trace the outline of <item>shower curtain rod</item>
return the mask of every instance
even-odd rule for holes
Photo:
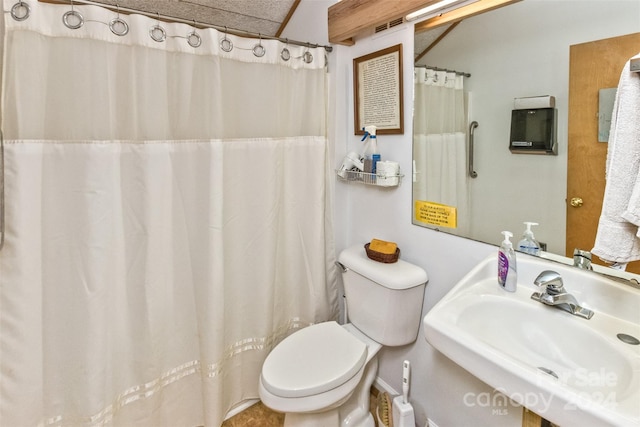
[[[281,42],[299,46],[310,47],[310,48],[323,47],[326,52],[332,52],[333,46],[316,44],[308,42],[303,42],[286,38],[265,35],[260,33],[254,33],[242,30],[236,29],[210,24],[185,19],[156,13],[152,13],[140,10],[123,7],[116,5],[105,4],[89,0],[37,0],[41,2],[57,4],[67,4],[71,5],[78,4],[90,5],[102,7],[117,12],[122,12],[128,14],[138,14],[153,18],[169,21],[188,24],[200,28],[211,28],[229,34],[244,37],[260,38],[270,40],[276,40]]]
[[[464,72],[448,69],[425,65],[417,65],[416,68],[423,68],[430,69],[436,71],[452,72],[456,74],[456,75],[460,75],[466,77],[471,77],[471,73]]]

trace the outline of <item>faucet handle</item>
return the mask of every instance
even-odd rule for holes
[[[562,278],[560,274],[554,271],[550,270],[545,270],[537,276],[537,277],[534,281],[534,285],[541,287],[545,287],[549,290],[557,292],[563,290],[563,283]]]

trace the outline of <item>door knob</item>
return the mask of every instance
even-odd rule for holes
[[[570,203],[572,207],[581,207],[583,204],[583,199],[579,197],[575,197],[571,199]]]

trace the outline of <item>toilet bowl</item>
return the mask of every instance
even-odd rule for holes
[[[382,345],[397,346],[409,344],[417,339],[427,275],[421,268],[401,260],[391,264],[381,263],[368,258],[363,245],[355,245],[340,253],[339,262],[342,268],[347,310],[350,323],[340,325],[333,321],[319,323],[297,331],[278,344],[265,359],[259,383],[259,396],[266,406],[285,414],[285,427],[374,427],[375,423],[369,411],[370,389],[376,377],[378,367],[377,354]]]
[[[374,426],[373,420],[368,412],[369,389],[373,382],[377,368],[377,361],[375,357],[381,345],[366,336],[351,324],[339,325],[335,322],[324,322],[306,328],[293,334],[281,342],[269,355],[265,361],[259,383],[259,392],[262,402],[268,407],[287,414],[285,418],[285,426],[339,426],[341,418],[350,418],[349,426]],[[343,406],[352,408],[351,413],[339,416]],[[354,393],[361,388],[366,393]],[[365,411],[357,411],[358,407],[363,407]],[[368,371],[368,378],[363,378]]]

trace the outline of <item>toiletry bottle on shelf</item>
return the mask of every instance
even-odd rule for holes
[[[377,144],[377,138],[376,133],[377,129],[375,125],[371,125],[369,126],[365,126],[363,129],[365,133],[362,139],[364,142],[368,136],[369,140],[366,144],[364,156],[364,172],[367,173],[376,174],[376,163],[382,159],[378,151]]]
[[[526,228],[523,233],[522,238],[519,242],[517,248],[518,251],[538,256],[541,250],[540,245],[537,240],[536,240],[530,226],[538,225],[538,223],[532,222],[524,222]]]
[[[504,239],[498,251],[498,282],[501,288],[510,292],[516,292],[517,278],[516,255],[511,242],[509,239],[514,235],[508,231],[503,231]]]

